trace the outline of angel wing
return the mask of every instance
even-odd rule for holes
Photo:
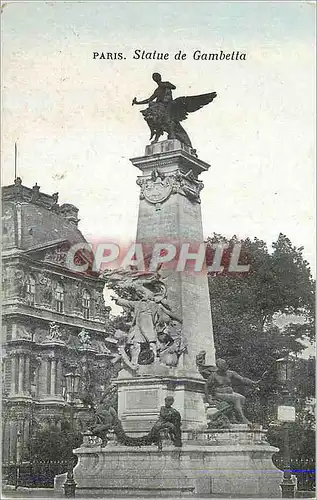
[[[173,119],[179,122],[186,119],[189,113],[194,112],[213,101],[213,99],[217,96],[216,92],[211,92],[213,93],[208,93],[195,96],[184,97],[180,97],[175,99],[172,104],[172,109]]]

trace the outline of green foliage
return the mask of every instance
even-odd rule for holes
[[[215,272],[210,277],[210,290],[214,315],[220,313],[248,316],[254,325],[259,324],[263,326],[267,321],[271,320],[276,313],[295,314],[300,314],[310,321],[314,310],[314,282],[311,276],[308,262],[304,259],[302,254],[303,248],[294,247],[286,236],[280,234],[277,242],[272,244],[273,250],[270,254],[265,243],[257,238],[252,239],[239,240],[234,236],[230,240],[216,234],[206,242],[210,245],[214,243],[224,243],[230,247],[224,251],[222,262],[224,269],[223,273]],[[241,244],[240,264],[250,264],[250,271],[242,274],[229,272],[229,262],[234,244]],[[209,249],[209,258],[212,259],[214,251]]]
[[[70,460],[73,457],[72,450],[80,446],[82,442],[82,437],[81,433],[75,431],[71,432],[69,429],[67,424],[62,431],[58,427],[54,427],[47,429],[39,430],[31,440],[31,455],[33,460],[58,461]]]
[[[79,397],[85,405],[95,405],[100,398],[105,394],[110,386],[113,379],[117,376],[119,368],[119,364],[113,364],[109,361],[108,363],[100,362],[89,360],[90,362],[79,367],[83,382],[83,390]]]
[[[218,234],[208,239],[207,265],[211,265],[214,252],[212,244],[225,244],[229,246],[223,253],[222,264],[224,268],[222,272],[214,272],[209,275],[209,284],[215,342],[217,356],[225,358],[233,369],[253,379],[259,379],[263,372],[267,373],[257,392],[253,392],[248,400],[247,413],[250,419],[267,425],[276,418],[276,407],[281,398],[279,386],[277,382],[276,360],[289,352],[299,354],[305,348],[300,340],[314,340],[314,284],[308,263],[303,257],[303,248],[295,248],[284,234],[280,234],[277,241],[272,244],[272,252],[268,250],[266,243],[256,238],[240,240],[235,236],[229,239]],[[298,408],[303,406],[307,397],[314,395],[314,377],[313,370],[308,370],[309,361],[303,360],[297,363],[297,370],[293,383]],[[241,244],[239,264],[249,264],[250,268],[248,273],[229,272],[230,257],[235,244]],[[284,314],[297,316],[299,321],[282,327],[277,325],[276,318]],[[241,387],[236,388],[241,392],[250,393]]]

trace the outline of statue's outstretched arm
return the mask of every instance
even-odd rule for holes
[[[134,302],[129,300],[120,298],[121,297],[116,297],[115,300],[116,304],[120,306],[130,308],[132,309],[134,306]]]
[[[152,101],[157,97],[157,95],[156,90],[150,97],[146,99],[141,101],[137,101],[137,100],[135,96],[132,102],[132,105],[136,104],[138,105],[147,104]]]
[[[242,383],[246,385],[257,385],[258,383],[258,381],[254,381],[246,377],[243,377],[236,372],[234,371],[232,371],[231,374],[232,378],[233,378],[238,382]]]

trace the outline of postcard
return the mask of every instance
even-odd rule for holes
[[[120,497],[269,498],[314,496],[315,482],[315,330],[315,134],[316,2],[168,1],[9,1],[2,4],[2,221],[2,484],[4,498]]]

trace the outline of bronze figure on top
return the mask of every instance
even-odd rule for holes
[[[157,87],[151,96],[147,99],[139,101],[135,97],[131,103],[136,105],[149,104],[149,107],[141,112],[151,131],[150,141],[154,137],[153,143],[157,142],[160,136],[165,132],[168,134],[168,139],[177,139],[192,149],[192,145],[189,136],[181,125],[180,122],[186,119],[189,113],[193,112],[210,103],[217,96],[216,92],[207,93],[195,96],[183,97],[179,97],[173,100],[172,91],[177,87],[169,82],[163,82],[160,73],[154,73],[152,76],[153,80],[157,83]]]

